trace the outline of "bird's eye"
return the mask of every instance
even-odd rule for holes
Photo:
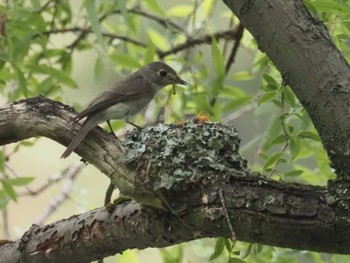
[[[163,77],[163,78],[167,76],[167,72],[163,70],[161,70],[157,73],[162,77]]]

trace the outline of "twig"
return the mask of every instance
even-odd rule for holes
[[[54,0],[54,4],[53,9],[52,19],[50,24],[50,28],[55,28],[55,19],[58,12],[58,0]]]
[[[285,143],[283,147],[281,152],[284,153],[287,149],[290,143],[289,144],[289,139],[290,137],[287,130],[285,122],[285,114],[286,116],[285,109],[285,100],[283,92],[281,92],[281,124],[284,135],[284,139]],[[271,171],[268,176],[271,177],[273,173],[274,173],[276,169],[275,168],[279,161],[279,159],[275,164],[271,170]]]
[[[105,194],[104,205],[107,206],[111,201],[111,199],[114,189],[115,191],[116,185],[111,182],[108,187]]]
[[[79,164],[74,165],[67,168],[60,172],[52,174],[47,180],[47,182],[42,185],[35,190],[30,189],[32,188],[26,187],[27,191],[25,192],[21,192],[17,193],[17,196],[36,196],[38,195],[49,188],[51,186],[63,179],[64,177],[69,175],[70,171],[76,169],[80,170],[84,165],[79,163]],[[11,172],[13,173],[12,169]]]
[[[212,34],[208,34],[198,38],[192,39],[188,39],[186,42],[166,51],[159,51],[158,54],[160,58],[163,58],[171,54],[174,54],[179,52],[185,49],[187,49],[197,45],[206,44],[210,44],[212,40],[212,38],[214,38],[218,40],[223,39],[227,39],[231,40],[236,39],[236,30],[230,29],[231,30],[227,30],[220,32],[219,32]]]
[[[231,235],[231,239],[234,243],[236,240],[236,238],[233,227],[230,220],[228,212],[226,207],[225,200],[224,198],[222,189],[219,190],[219,191],[221,203],[224,211],[227,222],[227,224],[229,228]]]
[[[147,11],[142,10],[138,7],[134,7],[134,8],[128,10],[128,12],[140,15],[141,16],[148,18],[155,21],[165,28],[169,28],[169,26],[170,26],[180,32],[184,33],[185,31],[184,29],[169,19],[165,19],[160,17],[146,12]],[[102,16],[101,17],[99,20],[101,22],[107,18],[108,16],[116,14],[120,14],[122,12],[119,10],[113,10],[115,11],[106,14]]]
[[[8,219],[8,212],[7,207],[4,207],[2,210],[2,221],[3,235],[3,239],[9,240],[10,238],[9,228]]]
[[[255,108],[257,104],[257,100],[259,99],[260,95],[260,93],[257,93],[251,100],[249,103],[243,106],[242,107],[235,111],[223,118],[223,121],[226,123],[228,123],[239,117],[245,113]]]
[[[146,17],[155,21],[164,27],[168,28],[170,26],[178,31],[182,33],[185,33],[185,30],[181,27],[169,19],[164,19],[160,17],[148,13],[142,10],[138,9],[133,9],[129,11],[132,13],[138,14],[145,17]]]
[[[75,166],[71,166],[67,172],[68,177],[66,181],[62,187],[61,193],[55,198],[52,200],[48,206],[39,217],[35,220],[35,224],[40,225],[42,225],[47,218],[56,210],[58,206],[62,204],[69,196],[70,192],[71,192],[73,187],[74,181],[79,172],[84,165],[85,164],[80,164]]]
[[[244,27],[241,22],[236,29],[235,35],[235,39],[236,39],[233,46],[230,54],[227,61],[225,69],[226,71],[226,73],[228,73],[231,67],[231,66],[235,60],[236,55],[240,44],[240,42],[242,38],[244,30]]]

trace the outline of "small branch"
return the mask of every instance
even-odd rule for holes
[[[3,261],[8,263],[19,262],[19,257],[24,262],[62,262],[86,262],[118,253],[130,248],[163,247],[195,239],[218,236],[230,238],[232,233],[226,223],[229,217],[238,240],[306,250],[311,250],[335,253],[350,253],[350,240],[345,229],[349,229],[350,225],[348,218],[349,193],[343,190],[350,188],[348,184],[330,184],[329,189],[274,181],[258,175],[237,172],[230,175],[230,180],[223,185],[217,185],[208,182],[204,184],[194,184],[192,189],[175,191],[169,188],[166,193],[166,200],[181,207],[181,218],[161,210],[143,206],[133,201],[125,201],[113,207],[104,207],[52,223],[41,227],[34,225],[18,240],[0,247],[0,252]],[[225,205],[228,216],[225,216],[220,191],[225,199]],[[337,200],[329,205],[326,200]],[[208,198],[203,202],[203,192]]]
[[[74,182],[81,169],[85,166],[82,162],[81,164],[69,167],[67,171],[67,177],[66,181],[62,187],[61,192],[61,193],[50,202],[48,206],[42,213],[35,221],[35,224],[40,225],[42,225],[47,218],[68,198],[73,188]]]
[[[23,100],[7,105],[0,107],[0,141],[0,145],[3,145],[34,137],[43,136],[51,139],[63,145],[68,145],[71,140],[79,128],[79,125],[72,125],[71,121],[76,115],[70,107],[61,103],[42,97],[37,97]],[[125,167],[125,157],[119,148],[119,143],[115,138],[99,127],[95,127],[88,135],[77,148],[76,151],[82,158],[93,165],[103,173],[111,178],[112,181],[117,185],[119,189],[130,188],[130,179],[127,177],[133,177],[133,172],[129,170]],[[58,159],[61,153],[57,153]]]
[[[241,107],[237,110],[229,114],[223,118],[223,120],[225,123],[229,123],[235,119],[241,116],[245,113],[250,111],[257,107],[258,102],[257,102],[261,94],[258,92],[251,100],[250,102]]]
[[[230,54],[226,63],[226,68],[225,66],[226,73],[228,73],[231,67],[231,66],[235,60],[236,55],[240,44],[241,39],[242,39],[244,30],[244,26],[240,22],[238,26],[236,29],[235,37],[235,41]]]
[[[8,216],[8,212],[7,207],[3,207],[5,208],[2,208],[1,212],[2,216],[2,223],[3,235],[3,239],[9,240],[10,238],[9,225]]]
[[[47,182],[42,185],[35,190],[29,189],[27,189],[27,192],[22,192],[16,194],[19,196],[34,196],[38,195],[46,190],[51,186],[57,183],[70,174],[72,170],[77,170],[78,173],[80,170],[84,165],[79,163],[71,166],[65,169],[61,172],[55,173],[50,176],[47,180]]]
[[[184,33],[185,31],[184,29],[169,19],[165,19],[155,15],[149,13],[137,7],[131,9],[129,9],[128,12],[140,15],[141,16],[148,18],[155,21],[165,28],[169,28],[169,26],[175,29],[179,32]],[[115,10],[102,16],[101,17],[99,20],[101,22],[107,18],[108,16],[121,13],[120,10]]]
[[[167,51],[159,51],[158,54],[160,58],[163,58],[171,54],[175,54],[185,49],[188,49],[195,46],[203,44],[211,44],[212,38],[214,38],[218,40],[222,39],[226,39],[231,40],[236,39],[236,30],[235,30],[229,29],[231,30],[227,30],[220,32],[216,32],[218,33],[204,35],[204,36],[192,39],[188,39],[185,43],[179,45]]]

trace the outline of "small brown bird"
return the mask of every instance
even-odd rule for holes
[[[187,85],[187,83],[181,79],[171,67],[161,62],[152,62],[125,78],[111,85],[109,89],[103,92],[90,102],[87,108],[78,114],[74,120],[75,123],[82,119],[86,118],[81,128],[72,140],[65,151],[60,158],[66,158],[72,153],[88,133],[88,132],[99,124],[114,119],[123,119],[130,124],[129,118],[141,111],[146,105],[148,105],[158,91],[162,88],[170,84],[176,84]]]

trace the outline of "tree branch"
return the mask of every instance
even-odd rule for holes
[[[129,149],[128,159],[132,153],[139,153],[139,149],[133,146],[141,147],[152,141],[155,146],[147,145],[146,150],[140,157],[133,156],[126,170],[124,157],[120,153],[115,139],[99,128],[94,129],[77,149],[78,153],[106,174],[117,174],[123,178],[128,174],[133,174],[134,182],[138,182],[135,192],[138,192],[138,200],[148,204],[147,198],[140,189],[144,186],[160,198],[164,209],[142,208],[134,202],[118,205],[112,213],[110,209],[102,208],[43,227],[33,226],[21,239],[0,248],[0,254],[15,260],[5,262],[16,262],[22,256],[21,262],[38,262],[38,258],[44,262],[63,262],[67,256],[84,259],[93,259],[118,253],[128,248],[143,248],[151,246],[161,247],[202,237],[210,237],[217,236],[230,237],[232,233],[228,226],[219,193],[222,193],[233,230],[238,240],[292,248],[335,253],[350,253],[350,220],[348,210],[350,203],[349,183],[340,182],[330,184],[328,188],[273,181],[246,169],[244,160],[236,153],[239,144],[235,141],[218,149],[219,153],[212,156],[204,154],[187,142],[182,145],[178,143],[162,145],[162,140],[170,142],[169,137],[161,138],[166,127],[166,134],[185,140],[184,136],[179,136],[176,132],[181,131],[199,140],[193,142],[196,148],[206,135],[208,130],[221,135],[212,141],[213,136],[202,145],[207,145],[209,153],[222,144],[221,137],[237,140],[222,129],[234,129],[218,123],[186,124],[182,126],[157,126],[138,131],[126,138]],[[69,124],[69,120],[75,115],[69,107],[42,97],[38,97],[13,103],[0,109],[0,144],[9,143],[35,136],[44,136],[66,145],[75,131]],[[177,168],[169,168],[166,158],[168,152],[170,162],[174,162]],[[153,154],[161,165],[152,165],[152,159],[148,159]],[[214,157],[227,162],[226,166],[216,160],[209,162]],[[186,178],[186,169],[191,170],[190,179]],[[162,154],[162,158],[157,157],[157,150]],[[185,181],[179,181],[178,172]],[[146,141],[139,141],[138,137],[146,138]],[[235,149],[233,155],[227,147]],[[187,129],[192,129],[196,133],[192,134]],[[128,188],[126,192],[134,192]],[[200,236],[192,235],[200,232]],[[181,166],[181,159],[185,167]],[[154,141],[160,138],[160,142]]]
[[[219,193],[222,191],[231,223],[238,240],[306,250],[310,250],[334,253],[350,253],[350,240],[349,236],[350,224],[348,209],[350,197],[348,192],[349,184],[340,184],[330,185],[329,189],[274,181],[252,173],[237,173],[219,175],[230,179],[224,184],[209,183],[193,185],[192,189],[171,190],[163,192],[169,204],[181,209],[177,211],[177,215],[156,209],[142,206],[132,201],[123,203],[106,208],[100,208],[41,227],[34,225],[18,240],[0,247],[3,262],[87,262],[118,253],[130,248],[163,247],[200,238],[221,236],[230,238],[231,234],[224,211]]]
[[[0,145],[4,145],[33,137],[41,136],[49,138],[63,145],[68,145],[74,135],[79,129],[79,125],[72,125],[72,120],[76,114],[73,109],[61,103],[50,100],[42,96],[19,101],[0,108]],[[85,160],[99,169],[103,173],[111,178],[112,182],[123,192],[127,193],[128,189],[132,189],[133,183],[129,181],[134,176],[132,171],[128,170],[125,166],[125,160],[124,153],[120,152],[120,146],[115,137],[110,135],[101,128],[97,127],[91,131],[81,144],[77,147],[76,152]],[[132,192],[128,194],[132,197]]]

